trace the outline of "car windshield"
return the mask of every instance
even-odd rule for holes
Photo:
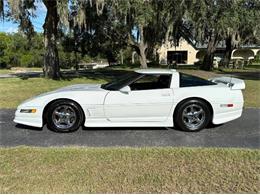
[[[142,76],[142,75],[136,72],[130,72],[132,73],[128,73],[119,77],[112,81],[105,84],[102,84],[101,87],[102,89],[115,91],[120,89],[123,88],[123,87],[128,85],[136,80]]]

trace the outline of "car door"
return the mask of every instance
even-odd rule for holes
[[[129,85],[132,90],[128,92],[116,91],[110,91],[105,99],[104,106],[105,114],[108,120],[116,122],[120,122],[127,121],[125,122],[156,121],[165,121],[169,115],[171,108],[173,104],[173,92],[170,87],[171,81],[171,75],[152,75],[148,74],[150,75],[145,75]]]

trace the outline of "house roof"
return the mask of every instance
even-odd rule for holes
[[[259,49],[260,47],[260,45],[252,44],[244,44],[246,45],[242,45],[237,48],[239,49]],[[199,50],[202,49],[207,49],[207,44],[205,43],[203,44],[197,43],[192,46],[195,47],[195,49]],[[222,41],[217,45],[217,49],[225,49],[226,47],[225,41]]]

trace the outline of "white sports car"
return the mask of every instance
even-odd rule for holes
[[[95,85],[85,84],[73,85],[40,95],[26,101],[19,105],[15,114],[14,122],[21,124],[37,127],[42,127],[46,122],[49,129],[61,132],[76,131],[82,124],[86,127],[165,127],[174,126],[186,131],[197,131],[206,127],[209,123],[220,124],[233,120],[240,117],[242,113],[244,100],[241,90],[245,88],[245,84],[243,80],[227,77],[220,77],[207,80],[175,71],[177,70],[154,69],[149,69],[145,70],[138,70],[127,74],[111,82],[102,85],[96,84]]]

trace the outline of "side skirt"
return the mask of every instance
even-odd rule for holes
[[[167,119],[166,121],[160,122],[150,122],[152,121],[144,122],[113,122],[109,121],[106,119],[89,119],[91,120],[86,120],[84,126],[87,127],[173,127],[173,120],[171,119]]]

